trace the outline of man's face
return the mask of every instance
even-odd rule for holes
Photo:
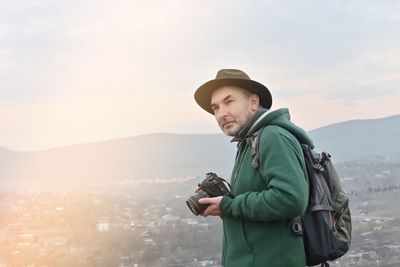
[[[253,116],[259,107],[259,99],[257,95],[248,93],[244,90],[240,88],[232,86],[223,86],[214,91],[211,98],[211,105],[213,109],[215,117],[222,131],[229,136],[235,136],[246,124]]]

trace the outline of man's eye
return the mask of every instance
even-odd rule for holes
[[[235,101],[233,100],[227,100],[226,103],[229,104]]]

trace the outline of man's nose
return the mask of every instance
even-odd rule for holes
[[[226,107],[220,106],[218,110],[215,114],[215,115],[217,118],[218,119],[226,117],[228,114],[228,109]]]

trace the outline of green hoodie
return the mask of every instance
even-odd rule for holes
[[[265,266],[276,267],[304,267],[306,264],[302,237],[294,234],[290,227],[297,221],[296,217],[304,213],[308,200],[308,185],[307,174],[300,142],[313,146],[312,142],[304,130],[290,122],[290,117],[288,109],[280,109],[261,116],[244,136],[249,137],[264,126],[260,139],[259,155],[260,161],[260,167],[256,170],[252,165],[252,147],[244,141],[238,144],[238,150],[231,178],[231,184],[235,198],[223,197],[220,206],[224,228],[224,235],[222,263],[225,267]]]

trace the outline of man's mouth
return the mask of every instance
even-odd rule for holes
[[[235,121],[230,121],[228,122],[227,122],[223,124],[223,128],[226,128],[228,126],[229,128],[229,124],[233,124],[234,122]]]

